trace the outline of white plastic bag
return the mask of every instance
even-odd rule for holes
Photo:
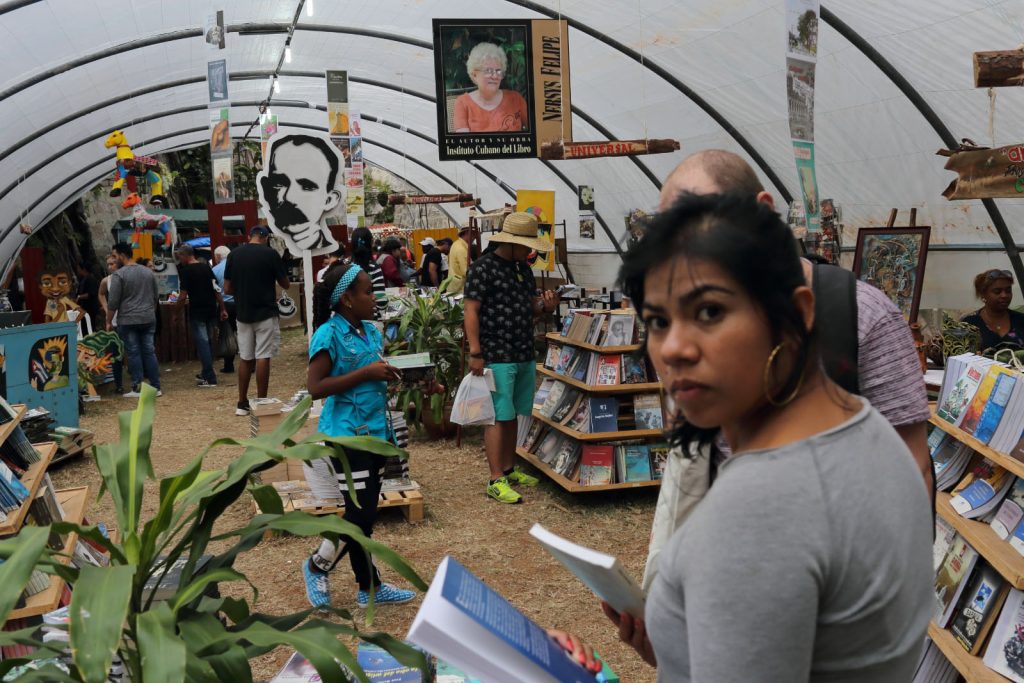
[[[487,377],[475,375],[471,373],[465,376],[460,385],[455,396],[451,414],[451,421],[464,426],[477,425],[493,425],[495,420],[495,412]]]

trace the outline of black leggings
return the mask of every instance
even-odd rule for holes
[[[377,517],[381,478],[385,457],[364,451],[346,449],[358,508],[353,502],[346,481],[345,471],[338,459],[332,455],[331,460],[337,474],[339,489],[345,504],[343,519],[357,526],[366,537],[371,537],[374,523]],[[379,586],[381,582],[378,570],[360,544],[353,542],[349,536],[341,535],[337,546],[326,539],[311,557],[312,564],[323,571],[331,571],[345,554],[349,555],[351,566],[360,590],[368,591]]]

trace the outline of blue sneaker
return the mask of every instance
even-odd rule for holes
[[[377,589],[374,599],[375,604],[379,605],[384,604],[397,604],[409,602],[415,598],[416,593],[413,591],[399,588],[390,584],[384,583]],[[369,591],[359,590],[357,594],[357,602],[359,606],[365,608],[369,602]]]
[[[310,559],[303,563],[303,575],[307,597],[311,605],[316,609],[321,610],[330,606],[330,600],[328,578],[327,574],[311,567]]]

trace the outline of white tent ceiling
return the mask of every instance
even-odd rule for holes
[[[685,154],[707,147],[729,148],[749,158],[779,203],[798,192],[787,124],[783,0],[679,1],[655,0],[442,0],[316,0],[312,17],[300,9],[303,0],[131,0],[16,0],[0,3],[0,62],[5,65],[0,98],[0,270],[10,262],[25,239],[16,228],[23,219],[38,227],[113,169],[113,154],[102,143],[112,129],[123,128],[137,153],[150,154],[207,141],[206,63],[213,55],[200,37],[207,15],[222,8],[229,28],[225,57],[229,60],[232,134],[243,136],[271,91],[267,77],[279,69],[281,92],[271,100],[282,126],[324,126],[325,69],[346,69],[351,76],[350,102],[365,115],[366,157],[428,192],[463,190],[478,194],[486,208],[501,205],[515,188],[556,189],[556,217],[567,221],[570,251],[612,252],[623,233],[622,217],[631,209],[656,205],[658,183]],[[1018,0],[938,0],[907,2],[843,0],[823,3],[816,92],[817,172],[822,196],[836,197],[850,227],[882,224],[890,207],[918,208],[918,224],[933,225],[932,242],[962,245],[999,243],[995,226],[1002,219],[1017,238],[1024,208],[1018,201],[948,203],[939,194],[952,178],[934,152],[944,145],[943,135],[999,145],[1021,142],[1015,114],[1024,104],[1024,91],[1009,88],[998,91],[992,139],[988,93],[972,88],[971,55],[976,50],[1010,48],[1024,43],[1024,4]],[[672,137],[681,141],[682,151],[670,155],[545,163],[538,160],[441,162],[437,158],[431,18],[441,17],[504,18],[560,16],[569,20],[574,138],[584,140]],[[594,185],[599,216],[608,230],[597,229],[597,240],[578,240],[575,185]],[[291,63],[282,64],[283,49],[295,19]],[[465,217],[461,209],[449,209],[457,221]],[[930,122],[918,103],[935,112]]]

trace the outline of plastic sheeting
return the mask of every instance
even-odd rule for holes
[[[565,220],[570,251],[615,252],[612,238],[623,239],[623,217],[630,209],[654,207],[659,189],[641,167],[661,180],[686,153],[713,146],[742,152],[739,140],[660,72],[669,74],[700,97],[757,151],[782,184],[773,186],[762,168],[759,173],[778,200],[798,193],[787,125],[783,1],[551,0],[536,3],[501,0],[315,0],[314,15],[300,12],[292,41],[293,62],[281,65],[281,91],[271,103],[282,125],[324,125],[325,84],[324,69],[348,69],[352,107],[383,123],[364,122],[366,157],[429,192],[453,191],[456,186],[480,196],[486,209],[510,200],[507,188],[555,189],[557,220]],[[0,98],[0,264],[7,265],[26,238],[16,228],[23,218],[38,227],[114,168],[113,151],[102,146],[111,129],[122,128],[137,153],[150,154],[207,141],[206,61],[214,56],[199,36],[208,14],[223,8],[229,29],[223,54],[229,60],[232,134],[243,136],[270,90],[268,77],[278,66],[299,0],[157,1],[43,0],[0,4],[0,61],[5,65]],[[515,18],[544,16],[535,7],[574,21],[570,34],[575,139],[596,141],[606,137],[585,121],[588,117],[617,138],[674,137],[683,143],[680,153],[643,157],[551,162],[566,179],[538,160],[482,161],[478,166],[499,178],[497,183],[468,162],[439,162],[435,146],[424,138],[436,138],[431,18],[439,17]],[[819,43],[816,107],[818,177],[821,194],[841,203],[848,228],[882,224],[890,207],[918,208],[918,224],[933,226],[932,243],[998,244],[990,217],[979,201],[949,203],[939,195],[952,176],[934,153],[943,143],[918,110],[864,54],[823,21]],[[988,93],[973,88],[970,57],[975,50],[1011,48],[1024,43],[1024,4],[1013,0],[940,0],[901,2],[846,0],[823,5],[867,40],[917,90],[955,137],[998,146],[1022,141],[1015,114],[1024,104],[1021,89],[998,90],[992,136]],[[612,237],[598,225],[595,240],[579,240],[575,185],[594,185],[597,209]],[[997,205],[1016,237],[1024,215],[1024,203],[1001,199]],[[456,221],[465,219],[464,209],[447,207]]]

